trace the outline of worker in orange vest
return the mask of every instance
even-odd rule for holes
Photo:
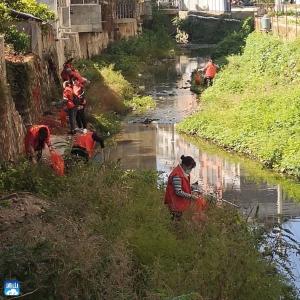
[[[77,111],[77,107],[74,102],[74,98],[73,87],[72,83],[69,81],[65,81],[63,84],[63,98],[65,105],[64,109],[67,111],[69,117],[70,131],[69,133],[71,134],[75,134],[75,126]]]
[[[172,220],[178,221],[181,219],[183,212],[187,210],[191,205],[193,201],[197,202],[198,209],[202,204],[204,209],[206,205],[206,201],[198,196],[192,194],[192,191],[190,183],[190,174],[192,170],[196,165],[196,163],[192,157],[181,155],[181,164],[174,168],[168,178],[167,186],[165,196],[165,203],[168,207],[172,216]]]
[[[87,123],[86,119],[85,114],[86,99],[84,95],[84,86],[76,79],[74,79],[73,82],[73,97],[76,98],[77,108],[76,120],[78,128],[81,129],[86,129],[87,127]]]
[[[104,142],[102,138],[95,132],[91,131],[89,131],[85,129],[82,133],[77,133],[74,137],[73,144],[71,152],[71,154],[82,157],[83,158],[87,161],[93,157],[94,152],[96,145],[97,142],[100,143],[102,150],[104,147]]]
[[[52,144],[51,146],[50,139],[50,132],[49,128],[45,125],[34,125],[29,128],[25,137],[25,149],[26,153],[31,161],[34,163],[36,163],[40,160],[42,156],[42,152],[46,145],[48,147],[50,151],[53,151]]]
[[[208,62],[204,68],[203,71],[205,75],[205,79],[204,80],[207,85],[212,85],[213,80],[217,72],[218,65],[214,64],[212,59],[210,58]]]

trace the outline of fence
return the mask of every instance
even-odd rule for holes
[[[256,30],[262,31],[261,24],[261,19],[266,13],[270,17],[271,21],[271,32],[276,35],[287,40],[291,40],[295,39],[300,36],[300,5],[296,5],[284,4],[280,3],[279,5],[269,4],[268,5],[264,4],[258,4],[258,8],[255,23]]]
[[[136,2],[135,0],[120,0],[116,2],[116,9],[114,12],[114,18],[116,19],[135,18],[136,18],[137,11]]]
[[[71,5],[90,5],[92,4],[99,5],[99,1],[97,0],[71,0]]]

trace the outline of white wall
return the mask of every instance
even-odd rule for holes
[[[186,9],[190,11],[210,11],[223,12],[227,10],[227,4],[228,0],[182,0],[182,3],[183,9]]]

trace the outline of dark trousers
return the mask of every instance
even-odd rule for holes
[[[68,110],[69,122],[71,132],[74,132],[75,130],[75,125],[77,124],[75,124],[77,113],[77,109],[76,107]]]
[[[83,148],[78,146],[74,146],[71,151],[71,154],[77,157],[79,157],[86,161],[90,160],[89,159],[89,156],[86,150],[86,149]]]
[[[183,213],[182,212],[170,211],[171,215],[171,220],[174,221],[180,221],[182,218]]]
[[[84,108],[77,111],[76,119],[78,128],[81,128],[86,129],[87,125],[87,124],[85,116],[85,110]]]
[[[212,86],[213,82],[213,78],[211,77],[205,77],[204,79],[205,85],[210,86]]]

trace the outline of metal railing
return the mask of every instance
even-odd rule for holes
[[[300,36],[300,5],[283,3],[271,4],[257,3],[258,8],[256,18],[256,29],[261,30],[261,19],[264,15],[268,15],[271,20],[271,29],[272,33],[283,38],[288,39],[292,39],[296,38]]]
[[[136,18],[137,12],[136,1],[132,0],[120,0],[116,2],[116,11],[115,9],[114,15],[115,19],[134,18]]]
[[[71,5],[99,5],[99,0],[71,0]]]

